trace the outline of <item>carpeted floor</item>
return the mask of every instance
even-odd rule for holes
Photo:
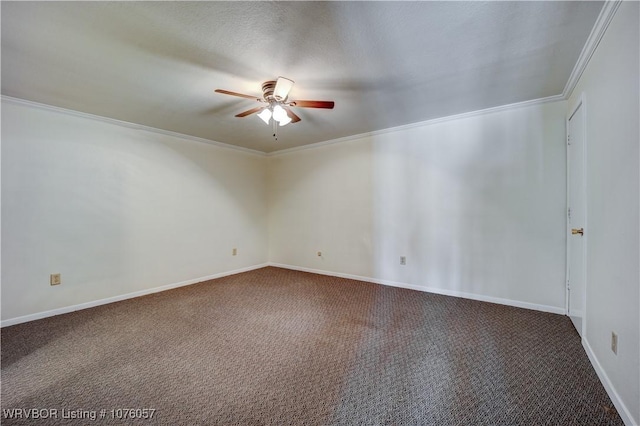
[[[622,423],[590,363],[568,318],[563,316],[270,267],[191,286],[2,329],[1,344],[2,424],[131,424],[130,415],[153,418],[135,420],[134,424],[201,425],[354,425],[618,425]],[[8,419],[8,409],[35,409],[51,409],[46,419]]]

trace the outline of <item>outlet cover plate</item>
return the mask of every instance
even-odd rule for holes
[[[59,273],[55,273],[57,274],[51,274],[50,277],[50,284],[51,286],[60,285],[61,283],[61,274]]]

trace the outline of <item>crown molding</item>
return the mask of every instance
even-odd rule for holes
[[[563,97],[567,99],[571,96],[580,78],[601,40],[618,8],[623,0],[607,0],[603,6],[598,17],[575,65],[562,93]]]
[[[354,135],[310,144],[281,150],[273,151],[266,154],[267,157],[271,157],[314,148],[361,139],[369,137],[373,137],[389,133],[417,128],[426,127],[445,122],[494,113],[538,105],[552,102],[563,101],[567,99],[561,94],[547,97],[499,106],[453,115],[403,125]]]
[[[261,156],[266,156],[264,152],[221,142],[180,133],[143,125],[87,113],[41,103],[13,97],[5,95],[1,96],[2,101],[18,105],[27,106],[71,116],[83,118],[132,129],[145,131],[153,133],[197,142],[204,143],[222,148],[248,153]]]

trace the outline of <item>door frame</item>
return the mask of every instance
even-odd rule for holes
[[[566,228],[566,264],[565,287],[565,309],[566,315],[569,315],[569,303],[570,265],[571,253],[570,249],[571,227],[569,219],[569,207],[571,191],[570,184],[571,163],[569,149],[569,121],[578,111],[582,116],[583,154],[581,160],[582,164],[583,182],[583,195],[584,221],[583,226],[585,233],[582,237],[582,269],[583,283],[582,306],[581,331],[581,339],[585,342],[587,302],[587,284],[588,280],[586,263],[587,259],[588,228],[587,205],[587,190],[588,184],[586,164],[587,166],[587,119],[586,96],[583,91],[573,105],[570,105],[566,119],[566,130],[565,141],[567,169],[566,184],[566,206],[565,210]]]

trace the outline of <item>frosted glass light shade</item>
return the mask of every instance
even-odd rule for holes
[[[274,90],[274,96],[276,100],[281,101],[285,100],[294,83],[293,81],[283,77],[278,77]]]
[[[271,111],[267,108],[264,108],[258,115],[258,117],[262,119],[265,123],[265,124],[269,124],[270,119],[272,115]]]
[[[283,121],[288,117],[286,112],[280,105],[276,105],[273,110],[273,119],[279,122]]]
[[[284,126],[292,121],[292,119],[287,115],[285,115],[285,119],[281,120],[278,122],[279,126]]]

